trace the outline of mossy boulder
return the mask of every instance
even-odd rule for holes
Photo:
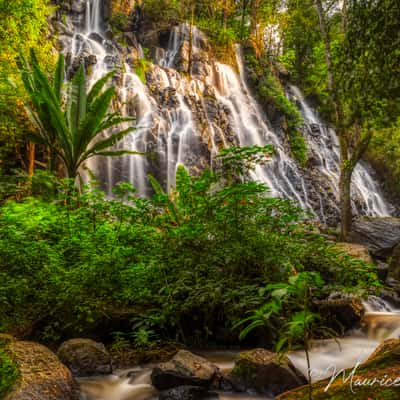
[[[336,379],[331,378],[312,384],[312,400],[340,400],[344,399],[365,400],[396,400],[400,399],[400,339],[388,339],[382,343],[368,359],[360,366],[343,371],[336,371]],[[281,394],[276,400],[308,400],[308,387],[304,386],[297,389]]]
[[[264,349],[256,349],[239,353],[235,361],[235,365],[231,373],[230,377],[234,383],[236,388],[240,388],[244,391],[255,391],[263,394],[275,396],[283,392],[299,386],[305,383],[305,378],[293,366],[287,357],[280,357],[274,353]]]
[[[67,367],[62,364],[55,354],[51,352],[48,348],[37,343],[25,341],[10,341],[7,346],[7,350],[10,356],[17,366],[19,371],[19,378],[4,400],[77,400],[78,396],[77,385]]]
[[[209,361],[186,350],[180,350],[170,361],[157,365],[153,370],[151,376],[152,383],[158,390],[165,390],[187,385],[192,386],[209,387],[211,384],[218,371],[217,367]]]
[[[72,371],[75,376],[85,376],[107,374],[112,374],[111,356],[103,344],[90,339],[82,338],[77,338],[75,339],[71,339],[61,344],[57,353],[61,361]]]

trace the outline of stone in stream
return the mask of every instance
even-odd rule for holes
[[[234,368],[231,373],[230,377],[235,384],[236,388],[240,388],[244,391],[255,391],[262,394],[271,395],[275,396],[283,392],[302,385],[305,383],[305,378],[295,369],[290,360],[286,357],[280,357],[276,354],[267,350],[261,348],[239,353],[236,359]]]
[[[197,400],[214,399],[218,399],[218,393],[208,391],[206,387],[190,386],[180,386],[175,388],[174,388],[160,392],[159,396],[159,400]]]
[[[218,368],[213,364],[207,360],[199,356],[193,354],[185,350],[180,350],[170,361],[157,365],[153,370],[151,376],[152,383],[158,390],[166,390],[185,385],[206,387],[210,386],[214,377],[218,371]]]
[[[312,384],[312,399],[317,400],[361,399],[388,400],[396,400],[400,398],[400,339],[387,339],[381,344],[367,360],[366,362],[354,368],[350,368],[343,373],[338,374],[337,379],[329,378]],[[307,385],[279,395],[275,400],[308,400],[309,398]],[[348,378],[345,382],[343,377]]]
[[[319,313],[323,315],[325,320],[329,322],[329,326],[336,331],[352,329],[359,326],[364,315],[365,311],[364,307],[360,298],[351,294],[340,292],[332,292],[326,299],[313,301],[318,308]]]
[[[75,376],[86,376],[104,374],[112,374],[111,357],[103,344],[94,341],[90,339],[76,338],[77,339],[72,339],[65,342],[60,346],[57,353],[61,361],[70,368],[70,369]]]
[[[372,255],[379,258],[385,258],[390,257],[395,246],[400,243],[400,218],[390,217],[363,217],[354,221],[350,235],[350,241],[367,246]]]
[[[6,396],[4,400],[78,400],[78,395],[77,386],[71,373],[66,366],[61,363],[57,356],[44,346],[37,343],[25,341],[12,341],[7,345],[7,350],[19,368],[20,376],[10,393]]]

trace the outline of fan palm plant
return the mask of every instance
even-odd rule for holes
[[[118,126],[126,122],[131,122],[135,118],[125,118],[116,112],[110,112],[110,106],[115,93],[115,87],[104,88],[113,75],[112,71],[96,82],[88,92],[85,68],[81,65],[71,82],[67,84],[65,92],[63,92],[64,75],[64,58],[60,54],[53,79],[49,80],[45,72],[41,69],[33,51],[31,51],[30,63],[21,55],[21,73],[23,82],[30,101],[26,104],[31,120],[37,129],[36,133],[30,137],[33,142],[43,144],[48,147],[51,153],[59,157],[64,163],[67,176],[74,179],[79,175],[79,170],[88,159],[95,156],[119,156],[125,154],[142,154],[137,152],[124,150],[110,150],[110,148],[128,134],[134,130],[132,126],[119,130]],[[113,131],[105,138],[99,136],[109,130]],[[54,169],[54,159],[49,167]]]

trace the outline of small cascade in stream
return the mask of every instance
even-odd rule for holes
[[[390,338],[400,338],[400,310],[395,309],[387,302],[372,295],[364,305],[366,312],[360,329],[349,332],[345,337],[334,340],[317,340],[313,342],[310,352],[310,359],[313,382],[329,377],[343,369],[350,368],[366,360],[383,340]],[[128,400],[133,399],[138,400],[157,399],[158,393],[151,384],[150,376],[153,365],[144,365],[125,370],[116,371],[114,375],[101,377],[83,378],[79,380],[81,392],[81,400]],[[223,373],[228,373],[232,370],[237,351],[219,351],[199,352],[198,354],[218,366]],[[289,352],[289,357],[296,368],[306,376],[307,372],[307,364],[304,351]],[[261,399],[268,400],[265,396],[256,396],[244,393],[217,392],[220,400],[238,400]]]
[[[303,209],[312,209],[322,222],[335,225],[338,221],[339,214],[338,203],[339,148],[336,134],[323,124],[317,115],[309,106],[298,89],[292,86],[287,88],[289,98],[297,104],[304,117],[303,133],[308,144],[310,160],[306,168],[301,168],[292,156],[287,135],[282,127],[272,126],[262,108],[256,101],[247,85],[245,67],[240,48],[236,48],[238,73],[230,66],[212,60],[207,37],[197,27],[193,27],[190,36],[190,26],[186,23],[172,27],[168,37],[163,39],[154,50],[154,63],[146,61],[145,81],[136,74],[134,67],[143,62],[143,51],[137,39],[130,39],[130,45],[121,45],[111,39],[104,18],[106,3],[100,0],[86,0],[86,7],[67,14],[67,22],[63,29],[68,32],[60,35],[61,48],[66,55],[68,67],[67,75],[70,79],[82,62],[90,72],[91,84],[111,70],[117,71],[113,83],[117,87],[118,97],[114,105],[126,116],[136,117],[136,130],[122,140],[115,148],[147,153],[151,157],[135,156],[125,156],[110,158],[95,158],[89,161],[86,166],[98,178],[102,188],[110,195],[113,186],[122,181],[129,181],[136,187],[139,195],[148,197],[151,193],[147,176],[152,173],[167,190],[175,185],[176,166],[182,164],[193,174],[197,174],[205,168],[212,166],[214,158],[220,148],[232,146],[273,145],[277,153],[267,165],[257,167],[250,178],[268,185],[271,195],[294,199]],[[369,166],[361,162],[354,173],[353,186],[353,207],[355,213],[376,216],[390,215],[391,210]],[[191,74],[187,74],[189,53],[192,57]]]

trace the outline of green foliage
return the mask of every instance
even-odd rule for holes
[[[87,189],[81,194],[70,190],[70,181],[61,181],[56,187],[56,194],[52,201],[29,198],[20,203],[9,201],[0,208],[0,326],[6,330],[16,326],[32,329],[43,339],[51,341],[80,334],[113,333],[107,321],[124,311],[130,316],[131,330],[122,333],[127,339],[143,346],[154,340],[176,340],[190,344],[218,339],[218,327],[233,327],[240,315],[262,306],[264,295],[261,289],[267,284],[285,281],[296,271],[318,271],[327,282],[335,286],[367,287],[377,279],[369,265],[340,255],[319,236],[307,232],[307,227],[298,222],[303,213],[288,201],[267,197],[265,186],[252,182],[244,182],[206,171],[198,177],[192,177],[181,167],[177,171],[176,188],[167,195],[153,177],[154,197],[149,200],[133,197],[134,188],[125,183],[115,189],[115,200],[106,201],[102,192]],[[234,163],[236,151],[232,149],[223,154],[229,164]],[[256,149],[249,149],[247,155],[252,158]]]
[[[136,61],[135,66],[135,72],[136,74],[145,85],[147,81],[146,76],[146,72],[148,71],[150,63],[145,59],[140,59]]]
[[[109,20],[109,23],[112,28],[113,32],[116,33],[122,32],[126,29],[129,22],[129,19],[127,15],[123,13],[116,13],[111,16]]]
[[[370,125],[381,127],[386,127],[392,123],[399,117],[400,109],[399,103],[400,83],[399,75],[400,69],[399,33],[400,25],[400,9],[397,0],[383,0],[378,3],[372,0],[365,0],[359,1],[351,0],[348,5],[345,35],[335,70],[342,98],[348,109],[348,118],[351,122],[358,119]]]
[[[115,93],[115,87],[103,89],[113,75],[113,71],[95,82],[91,89],[87,91],[86,73],[83,64],[67,87],[65,102],[62,98],[62,84],[64,76],[64,57],[60,55],[52,82],[50,81],[40,67],[34,52],[32,50],[30,64],[21,56],[22,62],[21,73],[23,82],[31,102],[26,104],[28,111],[37,130],[30,138],[34,142],[45,146],[63,161],[68,178],[76,178],[79,172],[79,168],[90,158],[96,156],[119,156],[123,154],[139,154],[135,152],[120,150],[108,150],[115,144],[135,129],[131,126],[116,132],[111,133],[108,137],[92,142],[108,129],[113,128],[125,122],[130,122],[134,119],[121,117],[117,112],[109,112],[110,105]],[[51,163],[50,169],[54,170],[54,163]]]
[[[0,339],[0,398],[3,398],[9,391],[13,386],[18,378],[19,374],[18,368],[8,355],[7,350],[7,344]]]
[[[396,123],[383,129],[379,129],[375,130],[367,155],[368,159],[384,179],[386,187],[389,191],[397,196],[400,196],[400,160],[399,156],[400,152],[400,119]]]
[[[1,0],[0,7],[0,91],[0,171],[9,173],[10,169],[21,166],[21,160],[24,156],[25,135],[32,130],[24,109],[22,102],[24,96],[22,86],[17,67],[18,56],[20,51],[26,54],[29,52],[29,48],[33,47],[37,53],[39,58],[44,62],[46,71],[53,66],[54,59],[52,55],[53,38],[48,36],[48,30],[47,19],[51,12],[48,0],[21,0],[9,1]]]

